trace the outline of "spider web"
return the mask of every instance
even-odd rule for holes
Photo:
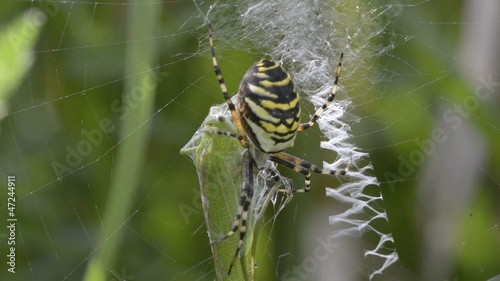
[[[217,53],[229,90],[233,95],[243,74],[251,63],[263,57],[279,61],[292,75],[303,102],[303,120],[314,113],[329,94],[341,51],[345,57],[336,100],[318,122],[319,126],[299,135],[290,153],[329,169],[343,169],[351,162],[349,177],[339,178],[313,174],[311,192],[294,196],[286,206],[275,204],[266,215],[258,253],[258,279],[293,280],[497,280],[499,276],[499,187],[497,145],[499,139],[498,97],[500,81],[496,52],[496,33],[498,4],[493,0],[446,4],[436,0],[380,1],[181,1],[7,1],[0,12],[0,27],[5,42],[0,44],[0,69],[0,177],[5,188],[0,195],[0,251],[2,255],[1,280],[82,280],[91,260],[115,242],[119,245],[112,263],[104,268],[103,280],[212,280],[216,277],[202,212],[200,194],[195,169],[179,152],[203,121],[211,105],[223,103],[211,66],[205,18],[212,22]],[[118,203],[114,228],[105,231],[106,215],[120,160],[120,149],[138,134],[148,139],[136,172],[137,190],[127,196],[131,207]],[[128,131],[122,132],[124,123],[144,99],[140,95],[124,101],[125,83],[142,75],[149,77],[143,87],[157,83],[153,109]],[[155,34],[131,39],[127,34],[130,24],[127,11],[139,7],[153,7],[161,14]],[[132,73],[125,73],[127,50],[133,46],[157,45],[161,49],[156,64]],[[9,272],[11,257],[11,241],[15,241],[15,273]],[[282,171],[299,188],[304,178]],[[15,209],[6,203],[14,195]],[[8,221],[11,212],[17,221]],[[16,21],[18,29],[8,29]]]

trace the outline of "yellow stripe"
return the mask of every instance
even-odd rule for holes
[[[280,126],[275,126],[275,125],[264,121],[260,121],[260,125],[268,132],[272,133],[276,132],[282,134],[287,134],[291,135],[295,133],[294,131],[283,124],[278,125]],[[283,138],[287,138],[290,136],[283,136]]]
[[[248,83],[248,86],[251,92],[252,92],[259,95],[269,97],[275,99],[279,98],[278,97],[277,95],[270,92],[266,90],[265,89],[255,85]]]
[[[296,131],[300,124],[300,122],[294,122],[291,128],[291,130]]]
[[[258,77],[258,78],[262,78],[265,79],[269,77],[266,73],[256,72],[257,73],[253,73],[252,75]]]
[[[266,120],[270,122],[279,123],[281,120],[269,114],[267,110],[264,108],[260,106],[247,97],[245,97],[244,101],[255,115],[260,119],[262,120]]]
[[[262,100],[261,103],[263,107],[270,109],[274,109],[289,110],[296,107],[299,101],[298,95],[297,98],[289,103],[277,103],[267,100]]]
[[[261,66],[264,64],[260,64],[256,65],[258,66],[258,72],[266,72],[266,71],[274,69],[280,67],[280,65],[276,63],[273,63],[275,64],[268,67]]]
[[[284,79],[280,81],[273,82],[268,80],[263,80],[259,82],[262,86],[266,87],[270,87],[275,86],[280,87],[285,86],[289,84],[291,80],[291,76],[288,74],[286,75],[288,76]]]
[[[285,142],[276,143],[271,137],[286,139],[287,137],[274,136],[274,134],[268,133],[259,125],[254,123],[250,120],[246,119],[248,124],[255,135],[257,141],[260,147],[264,152],[271,153],[282,151],[292,146],[295,138],[293,137],[289,140]]]
[[[293,123],[295,118],[288,118],[290,119],[286,119],[285,122],[288,124],[292,124]]]

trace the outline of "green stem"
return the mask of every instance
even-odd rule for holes
[[[123,97],[123,104],[128,107],[129,115],[123,120],[118,147],[116,166],[104,213],[101,231],[97,250],[89,262],[85,275],[84,280],[91,281],[108,280],[109,272],[113,269],[115,260],[120,250],[120,246],[124,233],[123,225],[133,214],[132,204],[140,182],[149,135],[151,122],[146,121],[152,116],[155,92],[157,84],[154,75],[151,70],[152,66],[157,59],[159,53],[157,42],[153,40],[145,40],[138,43],[137,39],[146,38],[154,38],[159,19],[160,11],[153,1],[146,0],[153,3],[140,5],[129,5],[127,17],[128,21],[127,31],[125,64],[125,83]]]

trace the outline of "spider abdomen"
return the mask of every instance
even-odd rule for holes
[[[290,75],[279,64],[269,60],[261,60],[248,69],[240,84],[238,96],[238,109],[242,118],[244,130],[251,142],[260,150],[267,153],[274,153],[282,151],[292,146],[300,123],[300,109],[299,98]]]

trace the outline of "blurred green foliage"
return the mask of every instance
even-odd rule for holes
[[[46,20],[46,16],[42,11],[35,9],[26,12],[0,31],[0,37],[5,39],[0,42],[0,49],[1,59],[0,70],[2,74],[0,84],[0,107],[5,107],[7,101],[10,96],[19,85],[27,71],[33,62],[33,48],[36,43],[40,30],[43,26]]]
[[[211,105],[223,101],[211,66],[207,43],[198,41],[205,35],[201,20],[194,21],[195,9],[190,1],[159,2],[152,4],[161,11],[161,21],[155,35],[128,41],[126,11],[131,5],[109,2],[51,2],[11,1],[3,3],[0,12],[0,28],[4,30],[24,17],[29,9],[38,8],[48,16],[34,51],[34,64],[28,71],[26,61],[1,52],[1,66],[9,61],[10,77],[22,78],[22,83],[4,82],[0,87],[9,89],[7,114],[0,122],[0,176],[17,175],[17,274],[8,276],[9,280],[82,280],[88,261],[119,233],[123,236],[113,266],[106,268],[106,281],[132,276],[137,280],[214,280],[215,273],[201,207],[198,181],[194,165],[178,153],[203,121]],[[422,232],[415,213],[420,165],[408,176],[388,183],[386,171],[397,174],[401,160],[420,147],[411,140],[429,138],[441,117],[437,113],[439,101],[443,100],[461,103],[474,90],[460,75],[455,61],[463,25],[435,25],[428,29],[419,28],[418,22],[461,22],[461,2],[428,1],[425,5],[407,8],[394,24],[392,32],[415,37],[397,46],[390,55],[377,60],[365,75],[374,77],[372,86],[341,79],[356,107],[352,112],[363,119],[353,126],[353,141],[370,153],[376,175],[380,182],[390,225],[400,257],[399,269],[405,273],[387,273],[387,280],[418,280],[420,272]],[[160,76],[153,112],[147,121],[150,127],[144,164],[135,171],[139,176],[138,191],[131,198],[131,211],[123,210],[115,230],[100,241],[102,220],[116,171],[117,155],[124,139],[120,134],[121,123],[128,118],[135,103],[122,100],[122,93],[129,77],[125,71],[127,45],[154,43],[160,48],[160,57],[153,69]],[[461,225],[458,241],[468,243],[457,245],[449,280],[485,280],[500,274],[498,266],[500,247],[498,189],[500,167],[498,121],[498,99],[494,102],[482,102],[470,120],[487,139],[490,157],[471,203]],[[297,196],[268,227],[269,238],[263,240],[270,248],[258,262],[260,272],[271,272],[268,280],[300,261],[301,244],[305,238],[298,232],[309,218],[307,210],[316,205],[332,206],[332,200],[324,197],[323,187],[334,185],[331,178],[315,176],[311,194]],[[218,55],[229,88],[233,94],[246,68],[257,58],[225,46]],[[290,152],[320,164],[326,155],[318,147],[321,139],[316,128],[296,141],[296,146]],[[6,257],[2,253],[0,277],[5,276]],[[6,205],[1,202],[0,219],[5,223]],[[0,232],[0,252],[5,253],[4,233]],[[377,80],[380,73],[395,73],[386,80]],[[345,72],[354,63],[347,55]],[[6,193],[0,193],[0,201],[6,202]],[[302,178],[286,174],[301,183]],[[3,92],[0,99],[7,99]]]

